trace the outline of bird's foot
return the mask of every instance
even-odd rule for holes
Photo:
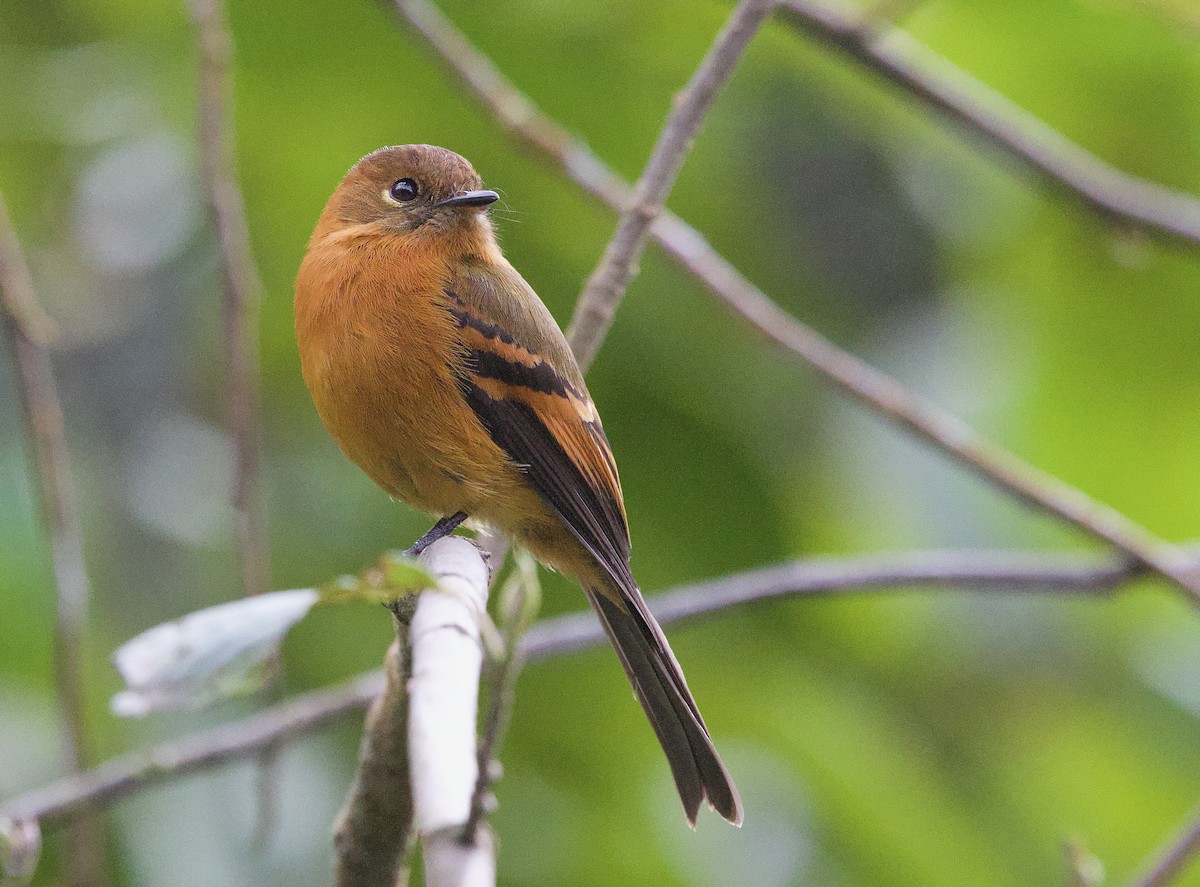
[[[404,552],[405,556],[414,558],[418,557],[434,542],[449,535],[468,518],[466,512],[458,512],[439,520],[423,535]],[[384,604],[392,612],[398,621],[406,625],[411,621],[416,599],[414,595],[403,595],[398,600]]]
[[[434,542],[449,535],[468,518],[468,514],[460,511],[439,520],[404,553],[412,557],[418,557]]]

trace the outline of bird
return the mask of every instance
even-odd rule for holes
[[[670,645],[643,598],[630,568],[630,539],[617,467],[599,416],[567,340],[544,303],[500,250],[488,208],[498,200],[465,157],[430,144],[383,147],[358,160],[337,186],[319,218],[298,271],[295,288],[295,325],[302,372],[319,416],[345,455],[391,496],[440,519],[419,545],[451,531],[465,519],[496,528],[547,567],[577,579],[595,610],[664,751],[689,824],[694,826],[703,801],[732,824],[742,825],[743,807],[737,788],[718,754]]]

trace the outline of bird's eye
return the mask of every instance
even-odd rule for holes
[[[399,202],[406,202],[415,199],[420,194],[417,185],[413,179],[409,178],[402,178],[394,183],[389,190],[390,197]]]

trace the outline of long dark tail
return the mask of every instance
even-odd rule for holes
[[[689,823],[694,826],[701,803],[705,800],[726,820],[740,826],[743,820],[743,811],[738,791],[715,749],[680,667],[661,629],[639,594],[621,594],[619,604],[598,588],[585,588],[589,599],[601,620],[667,757]]]

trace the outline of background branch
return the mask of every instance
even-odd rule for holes
[[[882,22],[859,21],[828,5],[806,0],[781,0],[778,9],[780,17],[794,28],[839,51],[945,116],[1034,172],[1044,184],[1105,218],[1156,237],[1190,246],[1200,245],[1200,202],[1195,197],[1128,174],[1116,168],[917,41],[904,31]]]
[[[164,780],[175,778],[260,754],[320,729],[348,714],[365,710],[381,693],[385,682],[381,672],[370,672],[331,688],[310,692],[238,721],[114,758],[85,773],[67,777],[20,796],[0,806],[0,815],[16,823],[28,820],[52,821],[76,818],[90,804],[106,806]]]
[[[85,685],[82,660],[89,586],[84,558],[81,518],[65,435],[64,418],[45,341],[51,327],[36,299],[32,279],[4,201],[0,195],[0,324],[11,356],[30,459],[33,464],[39,503],[50,545],[56,595],[53,647],[55,687],[64,722],[63,740],[69,770],[84,770],[91,762],[91,746],[86,720]],[[99,884],[103,874],[104,838],[99,817],[84,809],[70,831],[66,879],[73,885]]]
[[[195,24],[199,57],[198,84],[198,129],[201,176],[219,246],[222,268],[221,311],[226,355],[229,366],[229,417],[235,452],[235,478],[232,496],[244,592],[248,595],[266,592],[270,589],[266,518],[259,490],[259,469],[258,312],[262,286],[252,255],[242,196],[237,183],[232,113],[230,109],[232,40],[226,25],[222,0],[189,0]]]
[[[1061,595],[1105,594],[1148,573],[1144,565],[1116,555],[1068,554],[1016,551],[930,551],[888,555],[806,559],[675,588],[646,598],[649,606],[663,626],[731,610],[774,598],[871,593],[890,590],[943,588],[991,594],[1007,592]],[[345,716],[368,708],[384,689],[384,674],[373,671],[331,688],[315,690],[236,722],[114,759],[85,774],[69,777],[0,804],[0,815],[15,822],[69,820],[89,804],[108,805],[159,782],[255,755],[325,727]],[[604,644],[604,633],[590,610],[538,621],[526,635],[520,649],[526,661],[538,661]]]
[[[977,552],[931,551],[838,558],[805,559],[678,587],[647,597],[650,608],[662,626],[679,623],[776,598],[838,595],[895,590],[939,588],[989,594],[1008,593],[1087,595],[1107,593],[1146,572],[1144,567],[1119,556],[1061,555],[1026,552]],[[585,649],[604,643],[603,630],[589,611],[583,611],[540,621],[527,632],[521,651],[532,662]]]
[[[401,619],[395,619],[397,638],[388,650],[383,671],[384,687],[367,714],[359,757],[359,768],[345,805],[339,814],[334,829],[336,887],[403,887],[407,882],[407,861],[410,850],[413,826],[413,802],[409,768],[408,739],[408,683],[413,672],[408,627]]]
[[[1200,603],[1200,571],[1192,558],[1119,512],[996,445],[947,412],[907,390],[895,380],[837,346],[783,310],[710,246],[700,233],[667,211],[654,224],[650,235],[676,261],[703,283],[711,292],[766,337],[810,364],[840,391],[1024,503],[1052,515],[1121,550],[1184,589],[1195,603]],[[455,79],[473,97],[512,135],[543,158],[560,165],[572,180],[609,207],[623,212],[633,198],[630,188],[582,142],[571,136],[522,93],[428,0],[393,0],[393,5]]]
[[[235,129],[232,107],[232,79],[233,39],[226,22],[224,0],[188,0],[194,20],[198,58],[197,81],[197,130],[202,185],[218,244],[221,263],[221,318],[224,348],[228,367],[227,408],[234,460],[234,479],[230,493],[243,594],[251,597],[271,590],[267,518],[259,487],[260,411],[258,341],[258,319],[262,286],[251,248],[243,198],[237,180]],[[270,753],[263,754],[257,774],[257,814],[254,842],[263,847],[271,834],[277,811],[274,762]],[[280,665],[277,656],[265,664],[268,678],[263,694],[269,694]]]
[[[639,180],[634,187],[633,198],[621,211],[619,222],[596,269],[587,280],[566,334],[582,370],[586,371],[611,326],[617,307],[637,272],[637,262],[643,253],[653,221],[659,216],[686,157],[710,107],[774,5],[773,0],[740,0],[687,85],[675,98],[672,109]]]

